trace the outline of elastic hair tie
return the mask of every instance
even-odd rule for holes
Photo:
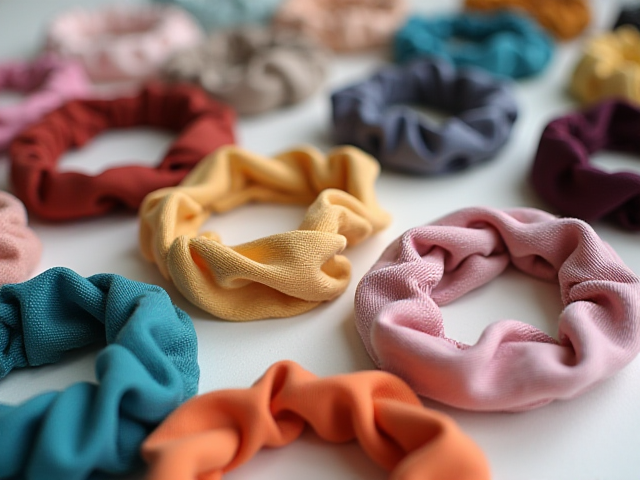
[[[433,58],[418,60],[404,67],[383,69],[367,80],[335,92],[331,97],[334,140],[340,144],[352,144],[372,154],[384,167],[421,175],[433,175],[461,170],[493,157],[508,140],[517,115],[517,106],[510,85],[478,69],[464,68],[458,69],[446,61]],[[407,104],[418,104],[442,110],[453,115],[440,126],[424,118]]]
[[[590,164],[589,156],[602,149],[640,154],[640,150],[637,141],[640,124],[640,108],[623,101],[609,100],[598,104],[586,110],[570,114],[551,121],[543,131],[533,165],[531,179],[533,187],[540,197],[564,215],[578,217],[587,221],[593,221],[606,218],[614,221],[623,228],[634,231],[640,231],[640,175],[632,172],[621,172],[609,173]]]
[[[532,21],[524,17],[506,12],[492,14],[460,14],[427,18],[414,16],[396,33],[393,46],[396,62],[406,62],[418,57],[429,56],[441,57],[460,66],[472,66],[482,68],[494,74],[514,78],[528,77],[542,72],[552,58],[553,44],[550,38]],[[465,41],[462,45],[450,42],[457,37]]]
[[[155,76],[166,59],[178,50],[196,45],[203,40],[203,34],[196,22],[185,12],[178,8],[148,5],[133,7],[112,7],[101,10],[92,11],[77,9],[61,14],[50,23],[47,33],[47,49],[64,57],[76,59],[82,63],[90,77],[95,81],[139,80]]]
[[[10,146],[11,177],[15,193],[25,204],[28,211],[48,220],[68,220],[102,215],[119,208],[137,209],[145,195],[157,189],[177,184],[206,155],[222,145],[234,143],[234,114],[230,108],[213,100],[199,88],[185,85],[150,84],[133,96],[107,100],[78,100],[66,104],[20,134]],[[127,128],[144,125],[180,132],[178,138],[173,142],[156,168],[134,165],[108,169],[95,176],[74,172],[60,172],[56,170],[57,160],[67,150],[83,146],[98,134],[108,129]]]
[[[35,234],[28,226],[27,214],[24,207],[20,201],[12,195],[5,192],[0,192],[0,285],[24,281],[36,267],[40,259],[42,247],[39,240]]]
[[[618,29],[621,26],[625,25],[629,25],[635,27],[636,29],[640,29],[640,6],[632,5],[624,5],[621,9],[618,17],[613,27],[614,30]]]
[[[251,388],[215,391],[192,399],[173,413],[143,444],[142,455],[150,465],[149,480],[194,480],[198,478],[220,479],[223,474],[247,462],[263,447],[282,447],[295,441],[309,424],[321,439],[335,443],[342,443],[356,439],[373,462],[391,473],[390,479],[403,480],[431,479],[488,480],[490,476],[489,466],[478,446],[460,430],[451,418],[436,411],[424,408],[409,387],[397,377],[383,372],[367,371],[320,379],[293,362],[283,361],[275,364]]]
[[[588,224],[576,219],[559,219],[541,210],[521,208],[503,211],[481,207],[463,209],[442,218],[432,224],[410,229],[390,245],[357,286],[355,304],[356,325],[368,352],[378,367],[401,376],[419,395],[460,408],[481,411],[523,411],[543,406],[555,400],[576,397],[621,369],[634,359],[640,350],[640,280]],[[440,308],[499,276],[510,264],[535,278],[558,283],[564,308],[559,317],[558,341],[531,325],[514,320],[502,320],[487,327],[475,345],[468,345],[446,337]]]
[[[0,107],[0,154],[7,149],[12,139],[21,131],[29,125],[40,119],[44,115],[67,101],[87,94],[89,89],[89,82],[81,66],[75,62],[62,60],[51,56],[44,56],[29,62],[22,61],[4,62],[0,64],[0,91],[9,90],[17,91],[25,95],[24,99],[18,104]]]
[[[328,2],[324,0],[285,0],[274,17],[274,25],[278,28],[297,30],[317,39],[324,45],[336,51],[354,51],[383,46],[387,44],[406,17],[408,9],[406,0],[335,0]]]
[[[332,300],[344,292],[349,282],[351,266],[347,258],[339,254],[347,247],[357,244],[388,225],[391,217],[377,205],[373,186],[380,169],[374,159],[352,147],[335,148],[326,157],[312,147],[300,147],[269,159],[234,146],[219,149],[207,157],[178,187],[159,190],[147,196],[140,209],[140,247],[144,257],[157,264],[164,277],[173,281],[180,292],[192,303],[220,319],[238,321],[294,316],[313,309],[322,302]],[[198,229],[211,214],[224,212],[253,201],[310,205],[299,229],[266,237],[233,247],[224,246],[214,232],[198,233]]]
[[[487,11],[506,9],[519,9],[534,17],[541,25],[559,39],[564,40],[570,40],[581,34],[589,25],[591,21],[591,10],[588,0],[465,0],[465,8],[474,10]]]
[[[310,96],[321,87],[325,80],[328,67],[328,53],[311,39],[291,32],[281,32],[268,28],[253,27],[233,30],[213,34],[201,45],[181,52],[169,60],[163,68],[164,76],[172,80],[195,82],[213,96],[233,106],[241,114],[256,114],[286,105],[296,103]]]
[[[197,392],[199,375],[196,334],[189,316],[172,304],[166,292],[159,287],[131,281],[116,275],[102,274],[84,278],[69,269],[53,268],[24,283],[3,286],[0,290],[0,379],[16,368],[33,367],[58,362],[64,353],[92,344],[106,342],[107,346],[96,357],[96,375],[98,384],[79,382],[60,392],[43,393],[19,405],[0,405],[0,462],[3,478],[23,478],[31,480],[87,480],[97,474],[125,474],[140,465],[139,448],[143,440],[173,409]]]

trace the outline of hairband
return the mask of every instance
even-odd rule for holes
[[[469,13],[435,17],[429,19],[414,16],[396,33],[394,44],[394,53],[397,61],[405,62],[421,56],[440,56],[460,66],[473,66],[482,68],[494,74],[516,78],[526,77],[540,73],[548,64],[552,56],[553,44],[550,38],[533,22],[524,17],[506,12],[492,14]],[[461,44],[450,42],[457,37],[465,41]]]
[[[49,26],[47,34],[47,49],[65,57],[74,58],[81,62],[92,79],[98,81],[108,81],[149,78],[155,75],[165,60],[175,51],[198,44],[203,38],[201,30],[192,18],[180,9],[171,7],[151,6],[138,6],[136,7],[113,7],[97,11],[73,10],[56,17]]]
[[[0,191],[0,285],[24,281],[34,269],[39,261],[42,247],[39,240],[33,231],[29,228],[25,209],[21,202],[11,194]]]
[[[23,478],[31,480],[86,480],[96,474],[124,474],[140,464],[139,447],[143,440],[172,410],[197,391],[199,376],[196,333],[189,317],[172,304],[166,292],[159,287],[131,281],[116,275],[102,274],[84,278],[69,269],[53,268],[25,283],[6,285],[0,289],[0,379],[16,368],[31,367],[57,362],[66,352],[92,344],[106,341],[107,345],[96,358],[97,385],[85,382],[76,383],[63,391],[43,393],[20,405],[0,405],[0,462],[3,478]]]
[[[9,62],[0,64],[0,91],[7,90],[14,90],[25,94],[24,100],[14,105],[0,107],[0,152],[7,149],[12,139],[22,130],[30,124],[40,119],[43,115],[56,108],[68,100],[85,95],[88,91],[88,80],[81,66],[74,62],[66,61],[50,56],[44,56],[30,62],[18,61]]]
[[[274,17],[274,25],[278,28],[293,29],[301,31],[308,35],[318,39],[322,44],[336,51],[350,51],[361,50],[386,45],[390,40],[405,18],[407,13],[407,5],[406,0],[335,0],[328,2],[324,0],[285,0]]]
[[[591,103],[608,98],[623,98],[640,104],[640,32],[632,26],[622,26],[614,32],[603,34],[588,40],[585,45],[582,58],[576,66],[572,76],[570,88],[573,94],[583,103]]]
[[[494,156],[509,138],[512,127],[517,117],[517,105],[509,85],[478,69],[466,68],[457,69],[454,65],[437,58],[424,58],[399,68],[389,68],[382,70],[369,79],[336,92],[332,96],[332,112],[335,142],[351,144],[363,149],[378,159],[382,166],[417,174],[439,174],[463,169]],[[422,118],[420,114],[405,104],[419,104],[443,110],[454,115],[441,126]]]
[[[324,441],[340,443],[356,439],[370,458],[383,468],[391,472],[390,478],[407,480],[430,479],[481,480],[490,478],[489,466],[478,446],[458,428],[452,419],[438,412],[424,408],[409,387],[395,376],[382,372],[360,372],[320,379],[289,360],[275,363],[252,388],[215,391],[192,399],[173,413],[143,444],[142,455],[151,464],[149,480],[194,480],[198,478],[221,478],[222,474],[248,462],[262,447],[280,447],[291,443],[301,435],[308,423]]]
[[[621,172],[609,173],[590,164],[588,156],[602,149],[640,154],[640,147],[637,142],[640,123],[640,108],[622,101],[610,100],[596,105],[584,111],[571,114],[551,121],[543,131],[533,165],[531,178],[534,189],[547,202],[564,215],[575,216],[590,221],[606,218],[613,220],[622,227],[629,230],[640,230],[640,175],[632,172]]]
[[[489,11],[509,8],[520,9],[531,15],[544,27],[557,37],[563,40],[569,40],[577,36],[585,30],[591,21],[591,11],[588,0],[465,0],[465,7],[471,9]]]
[[[523,208],[503,211],[487,208],[467,208],[444,217],[432,224],[411,229],[390,245],[357,287],[355,303],[356,324],[368,352],[379,367],[399,375],[420,395],[460,408],[483,411],[522,411],[542,406],[556,399],[569,399],[581,394],[598,382],[612,375],[632,361],[640,350],[640,280],[588,224],[576,219],[559,219],[543,211]],[[539,279],[559,283],[564,308],[559,318],[558,341],[532,326],[515,320],[503,320],[488,326],[475,345],[468,345],[446,337],[440,307],[485,284],[502,273],[509,264]]]
[[[623,25],[629,25],[635,27],[636,29],[640,29],[640,6],[634,5],[624,5],[621,9],[618,17],[613,27],[614,30]]]
[[[346,247],[359,243],[388,225],[390,217],[377,205],[373,186],[380,169],[374,159],[351,146],[334,149],[326,157],[312,147],[303,147],[285,152],[273,158],[262,157],[234,146],[219,149],[210,155],[177,187],[156,191],[146,197],[140,209],[140,246],[144,256],[157,264],[164,277],[172,280],[180,292],[192,303],[221,319],[239,321],[298,315],[338,296],[346,289],[350,276],[350,263],[341,253]],[[310,205],[299,229],[231,247],[223,245],[214,232],[198,233],[198,229],[211,214],[224,212],[252,201]]]
[[[25,204],[28,211],[48,220],[67,220],[100,215],[122,207],[137,209],[145,195],[152,191],[179,183],[193,166],[217,147],[234,142],[234,114],[230,108],[211,100],[200,88],[183,85],[170,86],[159,84],[150,84],[133,96],[107,100],[80,100],[71,102],[49,114],[39,123],[22,132],[14,141],[10,150],[11,164],[11,177],[15,193]],[[134,165],[109,169],[94,177],[77,172],[58,172],[55,165],[65,150],[81,146],[106,129],[138,126],[146,125],[180,132],[157,168]]]
[[[309,38],[290,32],[283,32],[268,28],[253,27],[226,31],[214,34],[204,43],[192,49],[180,52],[167,62],[163,69],[165,76],[171,79],[195,82],[215,97],[235,107],[239,114],[254,114],[301,101],[317,91],[325,80],[328,57],[326,51]]]

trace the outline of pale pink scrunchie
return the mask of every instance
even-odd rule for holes
[[[75,62],[58,59],[52,56],[44,56],[32,61],[15,61],[0,64],[0,91],[5,90],[16,91],[26,95],[20,103],[0,108],[0,152],[7,149],[12,139],[25,128],[38,120],[47,113],[69,100],[86,95],[89,90],[89,82],[82,67]]]
[[[78,59],[84,66],[91,78],[96,81],[138,80],[155,76],[165,61],[178,50],[196,45],[202,41],[204,36],[200,28],[192,17],[181,9],[168,6],[139,6],[138,7],[120,8],[112,7],[104,10],[94,11],[76,10],[60,15],[50,23],[47,38],[47,49],[55,52],[62,56]]]
[[[38,263],[41,255],[41,243],[32,230],[28,227],[26,210],[21,202],[11,194],[0,191],[0,285],[22,282],[27,279]]]
[[[451,214],[429,225],[411,229],[391,244],[357,287],[355,304],[357,326],[368,352],[379,367],[402,377],[420,395],[464,409],[484,411],[520,411],[542,406],[554,400],[575,397],[628,364],[640,350],[640,280],[586,222],[575,219],[559,219],[543,211],[523,208],[504,211],[487,208],[467,208]],[[475,345],[470,346],[446,337],[439,306],[447,304],[498,276],[511,263],[522,271],[540,279],[559,282],[564,308],[559,318],[559,342],[532,326],[515,320],[505,320],[489,325]]]

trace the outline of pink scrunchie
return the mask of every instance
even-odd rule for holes
[[[62,104],[71,99],[86,95],[89,89],[89,82],[82,67],[74,62],[58,59],[51,56],[44,56],[30,62],[17,61],[0,64],[0,90],[11,90],[26,94],[25,99],[20,103],[0,108],[0,152],[7,149],[12,139],[25,128]]]
[[[38,263],[41,255],[41,243],[32,230],[28,227],[26,210],[21,202],[12,195],[5,192],[0,192],[0,285],[21,282],[27,279]]]
[[[640,350],[640,280],[598,236],[588,224],[576,219],[559,219],[545,212],[523,208],[504,211],[487,208],[467,208],[449,215],[429,225],[411,229],[391,244],[357,287],[355,306],[357,326],[368,352],[379,367],[402,377],[419,394],[460,408],[483,411],[520,411],[542,406],[554,400],[575,397],[628,364]],[[489,325],[475,345],[470,346],[446,337],[439,305],[447,304],[498,276],[511,263],[522,271],[540,279],[559,282],[564,309],[559,318],[559,342],[532,326],[515,320],[505,320]]]
[[[91,78],[96,81],[140,80],[156,75],[165,61],[178,50],[194,46],[201,42],[204,37],[200,28],[190,15],[178,8],[163,6],[138,6],[140,7],[118,8],[113,7],[99,11],[76,10],[66,13],[54,19],[50,25],[47,38],[47,48],[62,56],[78,59],[84,66]]]

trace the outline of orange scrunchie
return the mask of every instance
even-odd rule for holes
[[[584,0],[466,0],[465,7],[469,9],[484,10],[491,10],[509,8],[519,8],[536,18],[538,22],[557,37],[563,40],[569,40],[579,35],[589,24],[591,20],[591,12],[588,1]]]
[[[320,379],[293,362],[283,361],[273,365],[252,388],[215,391],[192,399],[181,406],[147,438],[142,447],[142,456],[150,463],[149,480],[219,480],[223,474],[247,462],[263,447],[279,447],[289,444],[299,437],[308,423],[323,440],[340,444],[356,439],[370,458],[383,468],[392,472],[390,478],[400,480],[488,480],[490,476],[488,464],[478,446],[458,428],[454,421],[445,415],[423,407],[411,389],[396,376],[380,371],[368,371]]]

